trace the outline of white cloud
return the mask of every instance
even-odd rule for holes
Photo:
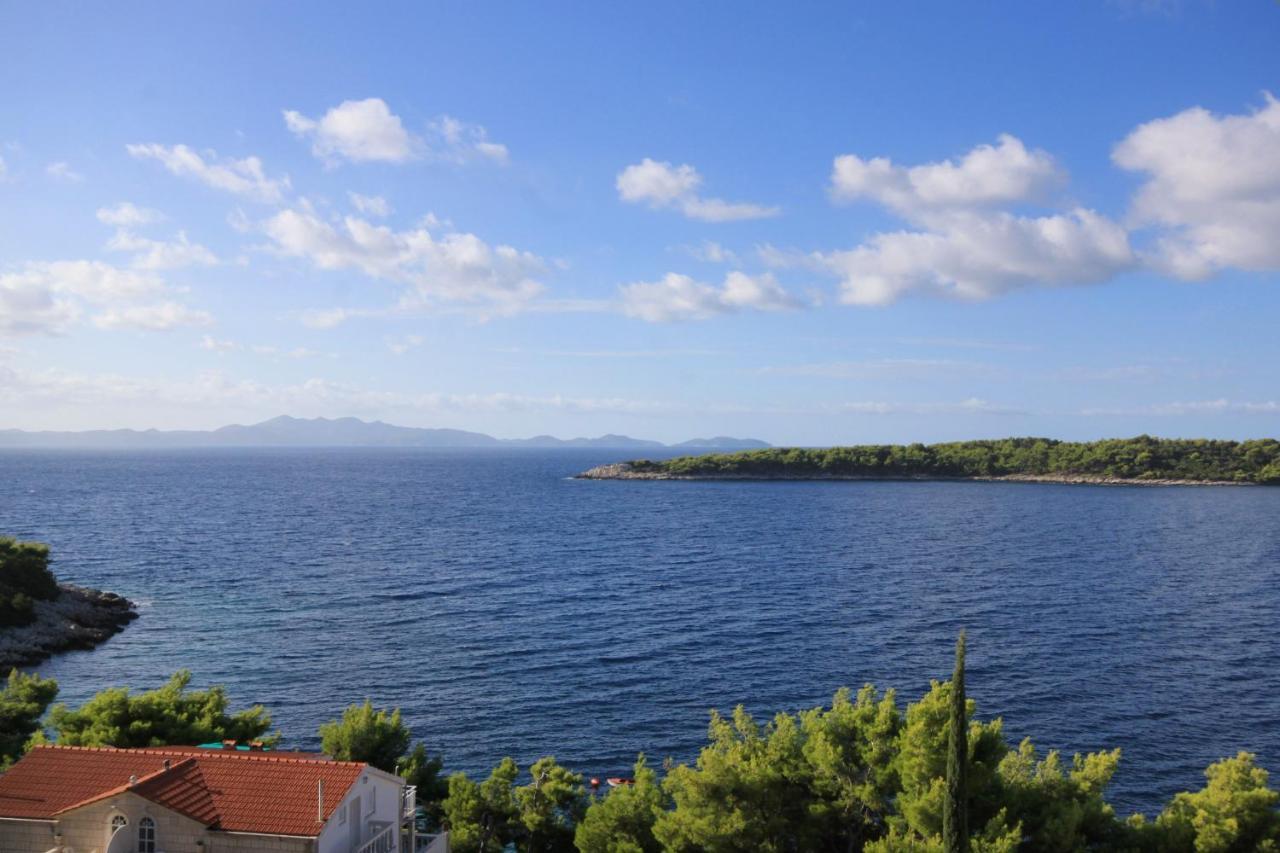
[[[642,162],[628,166],[616,175],[616,188],[622,201],[633,203],[646,203],[653,209],[677,209],[689,218],[712,222],[757,219],[775,216],[780,212],[778,208],[749,203],[733,203],[714,198],[704,198],[697,193],[703,179],[693,166],[686,164],[677,167],[668,162],[659,162],[646,157]]]
[[[736,271],[729,273],[720,287],[700,282],[686,275],[671,273],[654,282],[641,282],[620,286],[624,314],[652,322],[664,322],[703,319],[747,309],[773,311],[797,308],[800,303],[783,289],[770,274],[754,276]]]
[[[284,111],[283,115],[288,129],[301,138],[312,138],[312,153],[332,166],[342,160],[357,162],[378,161],[396,163],[405,162],[416,157],[418,144],[404,128],[400,118],[392,112],[386,102],[379,98],[370,98],[358,101],[348,100],[330,109],[318,120],[308,118],[295,111]]]
[[[773,249],[769,252],[772,262],[821,266],[841,277],[841,302],[860,305],[884,305],[912,293],[976,300],[985,299],[1027,287],[1098,283],[1109,279],[1137,263],[1124,228],[1101,214],[1083,208],[1042,216],[1019,215],[997,207],[1037,201],[1065,178],[1045,152],[1028,150],[1018,139],[1002,135],[997,146],[978,146],[961,159],[901,168],[884,159],[863,160],[852,154],[836,158],[832,179],[832,196],[841,201],[867,197],[882,204],[923,230],[877,233],[853,250],[814,254],[799,260]]]
[[[347,101],[329,110],[320,119],[313,119],[291,110],[283,112],[286,125],[298,137],[312,139],[312,153],[331,167],[343,161],[402,163],[421,158],[445,162],[464,163],[481,160],[504,164],[510,159],[507,146],[491,141],[485,127],[443,114],[427,124],[425,139],[409,132],[401,120],[381,98],[369,98],[359,101]]]
[[[164,331],[183,326],[195,326],[210,325],[213,321],[212,316],[206,312],[192,309],[174,302],[168,301],[159,303],[111,308],[92,319],[95,325],[103,329],[132,329],[152,331]]]
[[[392,213],[392,208],[388,201],[382,196],[368,196],[353,192],[348,192],[348,198],[357,211],[368,216],[387,217]]]
[[[111,208],[99,208],[96,213],[97,219],[102,223],[123,228],[136,227],[155,223],[165,220],[163,214],[158,211],[139,207],[129,202],[122,202]]]
[[[834,161],[830,192],[834,200],[845,202],[866,198],[876,201],[914,221],[932,212],[955,210],[967,211],[977,207],[992,207],[1042,199],[1065,179],[1048,153],[1041,150],[1028,151],[1021,141],[1009,134],[999,136],[997,146],[981,145],[968,152],[958,163],[948,160],[911,167],[898,166],[886,158],[863,159],[853,154],[838,156]]]
[[[280,253],[309,260],[316,268],[331,270],[356,269],[373,278],[397,282],[408,286],[399,306],[404,309],[427,308],[444,303],[471,303],[505,311],[517,310],[544,289],[535,277],[546,270],[546,263],[536,255],[503,245],[492,246],[471,233],[449,232],[438,238],[424,227],[399,232],[352,216],[332,225],[307,210],[288,209],[276,214],[262,225]],[[311,316],[310,325],[334,325],[350,314],[341,309]]]
[[[180,231],[174,241],[168,242],[141,237],[121,227],[107,243],[107,248],[116,251],[135,253],[132,264],[135,268],[153,270],[177,268],[195,265],[216,265],[219,261],[212,252],[202,245],[190,242],[185,233]]]
[[[685,252],[695,259],[709,263],[737,265],[740,259],[736,253],[717,242],[709,240],[695,246],[686,246],[682,247]]]
[[[1032,218],[1003,213],[953,216],[945,227],[935,231],[903,231],[877,234],[855,249],[818,255],[827,268],[841,277],[841,302],[858,305],[885,305],[911,293],[982,300],[1027,287],[1100,283],[1133,266],[1134,259],[1124,228],[1091,210],[1077,209],[1069,213]]]
[[[54,179],[70,183],[80,182],[84,179],[83,175],[73,170],[69,163],[62,161],[49,163],[46,167],[46,174]]]
[[[208,321],[208,315],[179,306],[175,303],[141,304],[164,294],[167,289],[165,283],[155,275],[119,268],[97,261],[28,262],[18,271],[0,274],[0,334],[63,334],[88,311],[99,310],[92,322],[103,328],[135,327],[154,328],[185,322]]]
[[[988,364],[947,359],[871,359],[871,360],[818,363],[763,368],[760,373],[765,375],[796,376],[851,380],[896,379],[932,379],[965,375],[983,375],[995,372],[995,368]]]
[[[1171,416],[1229,414],[1236,413],[1243,414],[1280,415],[1280,400],[1246,401],[1234,401],[1223,398],[1211,400],[1174,402],[1127,408],[1089,408],[1079,411],[1082,416],[1124,416],[1147,415]]]
[[[429,146],[432,158],[457,163],[464,163],[476,160],[487,160],[504,166],[509,160],[509,153],[506,145],[489,141],[487,129],[480,125],[468,123],[447,115],[442,115],[432,121],[429,126],[432,138]]]
[[[266,176],[260,159],[252,156],[238,160],[230,159],[219,161],[215,152],[206,152],[208,160],[187,146],[181,144],[170,147],[158,144],[131,144],[126,146],[128,153],[138,159],[155,159],[173,174],[194,179],[210,187],[267,203],[279,203],[290,186],[288,175],[273,179]]]
[[[1124,169],[1146,173],[1148,180],[1136,195],[1131,215],[1137,224],[1158,226],[1162,231],[1152,263],[1184,279],[1201,279],[1229,266],[1254,271],[1280,269],[1280,135],[1280,101],[1267,94],[1264,106],[1248,115],[1217,116],[1199,107],[1140,125],[1115,148],[1112,160]]]

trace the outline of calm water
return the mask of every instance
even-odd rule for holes
[[[154,686],[179,667],[191,668],[198,684],[224,683],[237,704],[265,703],[292,746],[314,747],[317,725],[362,698],[402,707],[409,723],[455,769],[484,770],[508,753],[524,763],[546,753],[591,776],[626,770],[637,751],[690,760],[704,738],[707,709],[743,703],[760,714],[817,705],[841,685],[891,684],[909,699],[949,672],[953,637],[963,624],[971,633],[970,689],[983,716],[1004,715],[1008,735],[1067,751],[1122,747],[1126,751],[1111,795],[1120,812],[1154,808],[1174,790],[1200,785],[1203,766],[1244,747],[1275,773],[1280,764],[1280,489],[1122,488],[980,483],[669,483],[572,481],[566,475],[627,455],[597,451],[236,451],[135,453],[0,453],[0,531],[52,543],[61,577],[120,592],[141,603],[142,619],[97,651],[65,655],[41,667],[72,704],[109,685]]]

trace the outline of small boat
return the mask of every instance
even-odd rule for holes
[[[628,786],[634,784],[634,779],[623,777],[608,777],[606,780],[610,787]]]

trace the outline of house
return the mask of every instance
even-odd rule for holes
[[[36,746],[0,778],[0,853],[231,853],[235,851],[270,851],[274,853],[413,853],[424,846],[414,836],[415,791],[400,778],[363,763],[333,761],[322,755],[237,749],[231,742],[223,749],[172,747],[137,749]],[[448,851],[446,836],[426,849]]]

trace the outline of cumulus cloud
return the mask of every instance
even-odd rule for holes
[[[1125,229],[1106,217],[1080,207],[1070,213],[1036,217],[1022,217],[1003,212],[954,216],[942,228],[926,231],[904,231],[876,234],[856,249],[820,254],[818,260],[841,278],[840,299],[848,305],[885,305],[911,293],[981,300],[1031,286],[1056,286],[1104,282],[1135,264]]]
[[[449,232],[437,237],[424,226],[400,232],[352,216],[335,223],[327,222],[306,209],[287,209],[262,224],[275,249],[285,255],[305,259],[321,270],[355,269],[371,277],[407,285],[400,306],[405,309],[430,307],[449,302],[479,304],[496,310],[509,311],[518,309],[544,289],[537,277],[546,270],[546,263],[534,254],[503,245],[491,245],[470,233]],[[310,325],[335,325],[349,315],[341,309],[312,316]]]
[[[979,300],[1027,287],[1098,283],[1136,264],[1125,228],[1095,211],[1083,208],[1041,216],[1020,215],[1002,207],[1038,202],[1065,179],[1047,153],[1029,150],[1016,138],[1004,135],[995,146],[978,146],[960,159],[903,168],[884,158],[866,160],[850,154],[835,158],[830,192],[838,202],[869,198],[893,211],[919,229],[877,233],[855,249],[810,255],[799,262],[774,249],[770,254],[773,263],[824,267],[841,278],[840,297],[846,304],[883,305],[911,293]]]
[[[29,262],[16,272],[0,273],[0,334],[21,335],[41,334],[56,335],[65,333],[85,316],[98,328],[162,330],[184,325],[206,325],[213,319],[208,314],[163,298],[170,290],[163,280],[152,273],[120,268],[98,261]]]
[[[1218,116],[1198,107],[1140,125],[1113,150],[1113,162],[1127,170],[1145,173],[1148,179],[1134,198],[1131,214],[1136,224],[1155,226],[1161,230],[1152,262],[1184,279],[1202,279],[1228,266],[1254,271],[1280,269],[1280,133],[1280,102],[1268,93],[1263,107],[1249,114]]]
[[[871,199],[914,221],[931,213],[1015,204],[1045,198],[1050,191],[1064,182],[1064,177],[1049,154],[1041,150],[1030,151],[1015,137],[1005,134],[999,137],[996,145],[978,145],[957,162],[950,160],[910,167],[899,166],[886,158],[863,159],[853,154],[838,156],[834,161],[830,190],[833,199],[842,202]]]
[[[757,219],[775,216],[780,212],[778,208],[749,203],[734,203],[715,198],[705,198],[698,194],[703,178],[693,166],[686,164],[678,166],[645,158],[642,162],[628,166],[617,174],[616,186],[620,199],[630,203],[645,203],[655,209],[676,209],[689,218],[712,222]]]
[[[83,180],[84,176],[73,169],[66,161],[51,162],[45,167],[46,174],[54,179],[69,183],[75,183]]]
[[[312,140],[312,153],[332,167],[343,161],[402,163],[421,158],[458,163],[483,160],[504,164],[510,159],[507,146],[490,140],[486,128],[446,115],[439,116],[428,123],[425,138],[406,130],[400,117],[392,112],[388,104],[380,98],[368,98],[360,101],[349,100],[330,109],[320,119],[313,119],[292,110],[282,112],[286,125],[298,137]]]
[[[348,192],[348,198],[357,211],[368,216],[385,217],[391,215],[392,209],[388,201],[383,196],[368,196],[353,192]]]
[[[668,273],[659,281],[634,283],[621,286],[622,308],[625,314],[651,322],[664,322],[703,319],[744,310],[778,311],[798,308],[800,303],[780,286],[771,274],[752,276],[736,271],[729,273],[721,286],[704,283],[682,274]]]
[[[290,186],[288,175],[273,179],[266,176],[261,160],[256,157],[219,160],[215,151],[204,152],[209,159],[185,145],[166,146],[158,144],[131,144],[126,146],[128,153],[136,159],[153,159],[159,162],[172,174],[193,179],[210,187],[266,203],[279,203]]]
[[[360,101],[348,100],[330,109],[320,119],[312,119],[292,110],[283,111],[286,126],[298,137],[312,139],[312,154],[334,166],[338,161],[403,163],[416,155],[416,142],[404,128],[400,118],[392,112],[386,102],[379,98],[369,98]]]

